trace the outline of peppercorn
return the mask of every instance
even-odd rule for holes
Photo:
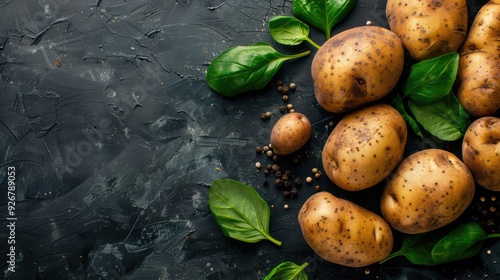
[[[278,177],[275,181],[275,185],[280,188],[281,187],[283,186],[283,181],[279,178]]]
[[[319,192],[320,190],[321,192],[321,187],[318,185],[315,186],[315,191]]]
[[[302,182],[301,178],[295,178],[294,183],[296,186],[300,186],[302,183]]]
[[[296,188],[292,188],[290,191],[291,197],[295,197],[298,193],[298,189]]]
[[[258,146],[257,146],[255,150],[257,154],[258,153],[261,153],[262,152],[262,148]]]
[[[285,101],[288,101],[289,97],[288,95],[283,95],[282,99]]]
[[[290,191],[285,190],[284,192],[283,190],[283,196],[286,197],[290,197],[291,195]]]
[[[277,170],[279,171],[276,171],[275,175],[277,176],[275,177],[281,178],[282,176],[282,175],[281,171]]]
[[[307,177],[306,180],[307,183],[312,183],[312,178],[311,177]]]
[[[293,83],[290,83],[289,87],[291,90],[295,90],[296,88],[296,84],[292,82]]]
[[[286,106],[282,105],[284,106],[280,106],[279,108],[280,112],[283,112],[281,113],[285,112],[286,108]]]
[[[279,165],[275,164],[272,165],[272,170],[275,171],[281,170],[280,169]]]

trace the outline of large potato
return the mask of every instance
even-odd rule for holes
[[[475,190],[475,185],[472,175],[464,163],[451,153],[440,149],[427,149],[413,154],[404,159],[400,164],[392,177],[390,177],[383,191],[381,202],[381,211],[383,216],[393,228],[403,233],[416,234],[431,231],[446,225],[457,219],[466,209],[472,201]]]
[[[393,246],[393,237],[391,229],[385,220],[378,215],[349,201],[336,197],[330,193],[322,191],[314,194],[305,202],[299,212],[298,219],[305,240],[312,249],[321,257],[330,262],[351,267],[360,267],[369,265],[377,262],[383,259],[389,255]]]
[[[322,160],[325,173],[335,184],[345,190],[355,191],[368,188],[380,182],[389,175],[402,159],[407,139],[407,126],[399,112],[387,104],[377,104],[349,113],[337,124],[327,140],[322,153]]]
[[[494,117],[483,117],[473,122],[466,131],[462,144],[462,157],[465,164],[470,170],[476,182],[485,188],[494,191],[500,191],[500,118]]]
[[[289,113],[281,117],[275,124],[272,129],[270,141],[274,153],[278,155],[288,155],[298,150],[307,143],[310,137],[312,130],[311,124],[308,118],[303,114],[296,112]]]
[[[396,0],[388,0],[386,7],[386,16],[391,30],[400,37],[405,47],[413,58],[418,61],[430,59],[448,53],[457,51],[465,39],[468,23],[468,13],[466,0],[443,0],[439,1],[431,0],[410,1]]]
[[[457,94],[458,99],[468,113],[474,116],[480,117],[493,115],[500,107],[500,30],[500,0],[489,2],[482,7],[477,14],[472,25],[469,33],[460,51],[459,70],[458,68],[457,79],[459,83],[459,88]]]
[[[364,26],[350,29],[335,35],[322,45],[314,57],[311,68],[315,94],[319,105],[327,111],[337,113],[349,111],[361,105],[373,102],[386,96],[396,85],[401,75],[404,62],[404,50],[400,39],[390,30],[376,26]]]

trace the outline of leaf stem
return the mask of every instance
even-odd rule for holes
[[[497,234],[488,234],[484,239],[499,238],[500,238],[500,233],[495,233]]]
[[[266,238],[270,241],[279,246],[283,245],[282,244],[282,242],[276,239],[275,239],[270,235],[263,233]]]
[[[320,48],[320,45],[316,44],[313,40],[308,37],[307,36],[305,40],[311,44],[313,46],[318,49]]]
[[[291,55],[287,55],[287,59],[291,59],[298,58],[306,56],[310,54],[310,51],[306,51],[298,54]]]

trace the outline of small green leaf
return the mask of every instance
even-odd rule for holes
[[[471,257],[475,255],[480,251],[482,243],[481,241],[487,237],[487,233],[483,231],[479,224],[472,222],[461,225],[456,228],[438,242],[432,250],[431,255],[436,263],[446,263]]]
[[[435,58],[419,62],[413,65],[409,76],[406,82],[404,90],[404,96],[414,103],[421,105],[430,104],[437,101],[447,95],[451,90],[457,75],[459,56],[455,51]]]
[[[400,250],[396,251],[380,262],[381,263],[385,262],[390,259],[399,256],[405,256],[412,264],[426,265],[430,266],[452,262],[472,257],[478,254],[481,249],[483,240],[491,238],[500,238],[500,234],[488,234],[484,232],[480,225],[474,222],[470,222],[459,226],[447,234],[442,236],[442,230],[413,235],[407,235],[404,239]]]
[[[399,94],[398,94],[395,99],[395,104],[396,110],[400,113],[407,124],[409,124],[412,129],[416,135],[423,139],[424,137],[420,128],[418,124],[412,116],[408,114],[404,106],[403,100],[402,99]]]
[[[295,16],[305,22],[325,32],[327,40],[331,37],[331,31],[334,25],[341,21],[352,9],[357,1],[353,0],[294,0],[292,4],[292,11]]]
[[[415,118],[424,128],[427,131],[438,138],[445,141],[453,141],[462,137],[470,124],[469,117],[453,92],[449,92],[446,96],[433,103],[425,105],[421,105],[408,101],[408,107]]]
[[[269,31],[271,35],[275,41],[281,44],[288,45],[298,45],[304,41],[308,41],[310,43],[315,47],[319,49],[320,46],[313,42],[309,37],[309,26],[303,22],[296,18],[291,16],[277,16],[272,18],[269,22]]]
[[[260,42],[250,46],[238,46],[228,49],[213,60],[207,70],[207,81],[210,87],[219,93],[226,96],[233,96],[248,91],[260,89],[267,85],[274,75],[285,61],[309,55],[309,51],[294,55],[289,55],[281,54],[268,44]]]
[[[266,239],[280,246],[282,242],[275,239],[269,234],[270,210],[268,205],[252,187],[237,181],[230,179],[221,179],[213,182],[209,189],[209,207],[217,223],[222,230],[225,236],[249,243],[254,243]]]
[[[308,279],[307,275],[303,269],[309,264],[306,262],[300,266],[292,262],[284,262],[273,268],[273,269],[263,280],[306,280]]]
[[[423,234],[408,235],[404,238],[401,249],[391,254],[386,258],[379,263],[381,263],[398,256],[403,256],[407,258],[411,263],[421,265],[426,265],[431,266],[436,264],[434,260],[432,259],[431,254],[432,249],[439,240],[440,239],[439,235],[422,233]]]

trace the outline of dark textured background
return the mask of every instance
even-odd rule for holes
[[[273,178],[255,171],[255,162],[270,163],[269,159],[254,152],[255,147],[268,144],[271,127],[281,114],[278,108],[283,102],[274,83],[279,79],[286,83],[295,82],[299,88],[289,95],[295,109],[306,114],[313,124],[313,137],[300,153],[301,159],[297,166],[281,161],[283,168],[289,168],[298,177],[310,176],[312,167],[321,167],[320,151],[332,128],[329,123],[338,121],[341,116],[327,113],[318,106],[313,93],[309,67],[313,56],[285,63],[269,87],[230,100],[210,90],[205,81],[205,73],[210,61],[227,48],[262,41],[270,43],[283,53],[297,53],[307,49],[315,52],[308,44],[288,48],[275,44],[267,31],[267,21],[274,15],[291,15],[291,1],[223,0],[214,1],[160,0],[97,0],[89,1],[51,0],[5,0],[0,2],[0,146],[1,201],[0,256],[3,277],[10,279],[220,279],[261,279],[276,265],[283,261],[310,262],[307,271],[311,279],[499,279],[499,242],[486,242],[479,256],[473,259],[435,268],[412,266],[402,257],[383,264],[353,269],[322,262],[304,242],[297,223],[297,213],[302,204],[314,191],[313,185],[303,184],[296,199],[285,199],[274,186]],[[284,243],[280,248],[266,240],[252,245],[225,238],[210,213],[207,200],[208,186],[213,180],[224,176],[252,185],[271,206],[271,234]],[[7,229],[6,171],[9,165],[17,169],[16,240],[17,265],[15,274],[6,273]],[[334,34],[351,27],[371,24],[387,27],[385,16],[385,1],[359,0],[347,19],[333,29]],[[340,190],[324,177],[314,183],[326,190],[378,212],[380,186],[352,194]],[[477,220],[489,230],[498,230],[498,225],[487,227],[486,220],[499,218],[494,214],[481,215],[482,208],[498,205],[490,201],[491,194],[478,187],[478,194],[470,208],[457,223]],[[458,151],[459,143],[442,143],[431,138],[420,141],[410,135],[406,155],[429,146]],[[485,1],[469,1],[469,8],[472,16]],[[325,34],[313,29],[310,36],[321,45]],[[268,111],[273,113],[270,120],[262,121],[259,114]],[[396,233],[395,249],[400,248],[400,236]],[[407,60],[403,80],[411,63]]]

